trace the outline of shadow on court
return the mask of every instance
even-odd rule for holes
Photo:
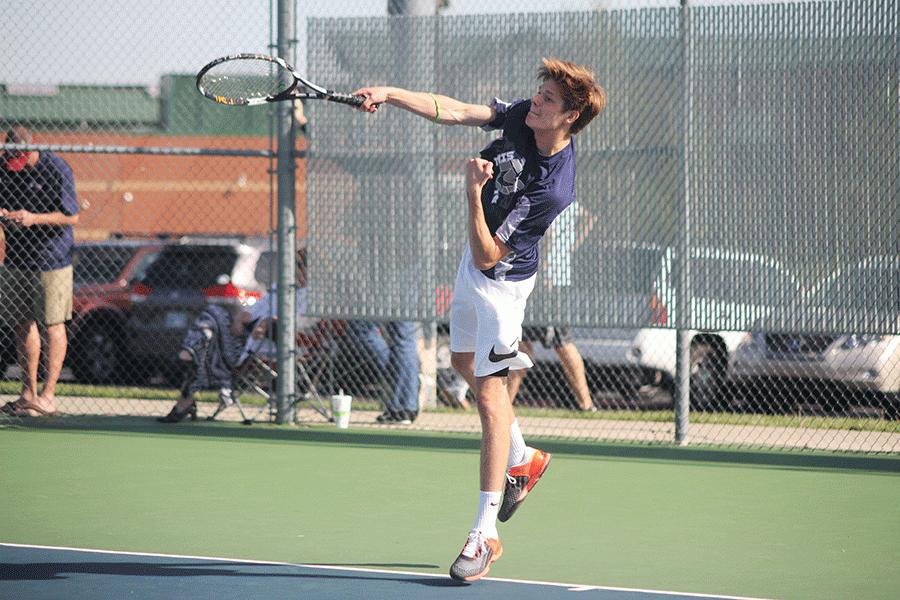
[[[358,600],[407,599],[456,599],[464,592],[466,600],[495,600],[499,598],[538,600],[571,596],[580,600],[692,600],[701,596],[643,590],[618,589],[486,578],[472,583],[457,582],[449,577],[351,566],[313,566],[266,562],[238,561],[224,559],[107,552],[61,548],[0,544],[0,597],[39,600],[61,599],[78,600],[133,597],[145,600],[202,599],[249,600],[279,598],[353,599]],[[703,599],[729,598],[704,595]]]
[[[23,429],[99,432],[148,435],[163,437],[174,435],[199,439],[212,439],[283,442],[303,442],[364,447],[412,448],[478,451],[480,442],[479,435],[359,428],[338,430],[332,427],[288,428],[265,423],[251,428],[230,422],[202,422],[190,427],[160,428],[154,418],[97,416],[83,421],[64,419],[53,420],[39,419],[17,423],[17,427]],[[900,464],[895,455],[816,452],[801,453],[759,449],[704,446],[645,445],[629,443],[598,443],[594,441],[555,439],[540,439],[541,448],[558,455],[653,460],[674,460],[704,463],[733,464],[743,466],[765,466],[777,468],[830,470],[835,469],[889,473],[900,473]]]

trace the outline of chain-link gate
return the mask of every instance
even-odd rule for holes
[[[1,10],[5,36],[0,84],[0,121],[32,130],[34,143],[3,148],[59,155],[71,166],[79,211],[72,256],[75,287],[56,408],[66,415],[166,415],[187,377],[198,385],[199,411],[177,411],[180,417],[267,418],[287,401],[300,421],[322,422],[330,417],[330,397],[342,393],[353,396],[352,424],[477,433],[480,427],[470,394],[449,368],[447,311],[466,228],[462,164],[490,141],[492,135],[472,128],[444,128],[386,106],[373,116],[313,100],[290,108],[296,137],[296,238],[306,253],[296,272],[296,390],[279,400],[271,329],[228,326],[234,318],[261,325],[277,303],[268,291],[284,273],[278,270],[277,107],[222,107],[197,95],[192,76],[207,61],[226,53],[279,51],[313,80],[346,91],[377,83],[439,93],[472,103],[529,98],[542,56],[554,56],[590,66],[610,96],[606,110],[576,138],[579,200],[556,221],[542,243],[542,268],[530,304],[523,346],[536,361],[515,395],[519,419],[531,434],[590,440],[695,443],[897,453],[900,382],[900,221],[897,141],[900,118],[900,10],[894,0],[740,4],[622,2],[538,12],[518,5],[491,15],[463,2],[422,10],[423,3],[312,8],[305,2],[102,3],[105,10],[73,10],[66,2],[6,3]],[[2,329],[7,399],[14,404],[20,390],[14,327],[9,316]],[[292,15],[293,37],[278,45],[279,19]],[[11,239],[4,276],[21,271],[8,256],[23,245]],[[217,366],[213,341],[233,344]],[[3,296],[5,314],[29,295]],[[38,379],[43,382],[53,365],[41,365]]]

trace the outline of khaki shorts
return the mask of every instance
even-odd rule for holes
[[[44,272],[23,271],[5,268],[0,270],[0,320],[11,326],[32,320],[45,325],[56,325],[72,319],[73,274],[72,265],[61,269]]]

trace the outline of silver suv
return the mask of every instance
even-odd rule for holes
[[[132,290],[132,308],[128,325],[130,353],[139,364],[151,371],[160,370],[170,383],[179,384],[176,357],[189,326],[207,304],[212,303],[226,307],[233,316],[252,305],[272,285],[276,262],[274,241],[267,238],[213,238],[187,237],[166,247],[135,283]]]
[[[756,326],[761,332],[748,335],[731,358],[730,375],[737,380],[770,379],[806,380],[836,384],[841,388],[860,390],[882,394],[885,408],[896,417],[900,395],[900,336],[885,334],[897,330],[900,325],[900,255],[870,256],[859,263],[840,268],[813,290],[796,308],[797,314],[817,328],[817,333],[781,331],[778,323],[764,320]]]

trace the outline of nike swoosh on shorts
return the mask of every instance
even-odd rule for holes
[[[515,358],[518,354],[518,351],[514,350],[512,352],[505,354],[496,354],[494,347],[492,347],[488,357],[488,361],[495,363],[501,362],[504,360]]]

